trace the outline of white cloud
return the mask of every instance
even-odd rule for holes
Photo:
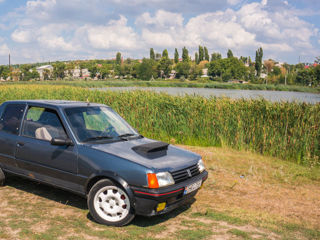
[[[173,28],[182,27],[184,18],[183,18],[182,14],[174,13],[162,10],[158,10],[153,18],[148,12],[144,13],[140,16],[137,18],[136,23],[137,25],[146,27],[151,25],[154,28]]]
[[[37,19],[41,19],[44,20],[49,18],[52,8],[57,4],[56,0],[43,0],[45,1],[40,0],[37,0],[33,1],[28,1],[26,4],[26,14],[30,16],[32,16]]]
[[[27,43],[31,41],[33,37],[31,31],[21,30],[16,29],[11,35],[12,40],[14,40],[16,42],[23,43]]]
[[[11,14],[11,22],[0,22],[0,29],[12,32],[5,39],[11,38],[14,42],[10,45],[21,59],[34,59],[38,61],[42,57],[57,59],[65,59],[78,57],[87,58],[114,56],[117,51],[121,51],[125,57],[141,57],[148,52],[149,47],[155,47],[157,52],[167,48],[171,54],[174,47],[181,49],[184,45],[188,48],[190,53],[195,52],[200,44],[207,46],[210,52],[218,51],[224,54],[228,48],[232,49],[236,55],[254,56],[255,50],[261,46],[265,49],[265,57],[271,56],[281,59],[300,54],[315,54],[315,50],[319,36],[319,30],[313,25],[303,20],[304,13],[301,9],[297,10],[285,1],[265,0],[258,0],[254,2],[245,0],[229,0],[225,1],[211,0],[202,0],[200,4],[193,0],[185,0],[183,7],[180,0],[134,0],[129,2],[122,0],[94,0],[90,1],[76,0],[29,0],[24,7]],[[212,5],[219,6],[221,11],[214,10]],[[7,51],[8,46],[0,46]]]
[[[120,20],[114,20],[110,21],[107,25],[87,25],[82,28],[82,32],[83,30],[86,32],[88,41],[91,47],[98,49],[117,49],[121,50],[128,49],[138,49],[138,42],[137,40],[138,36],[132,28],[127,26],[127,20],[124,16],[120,16]]]
[[[211,13],[203,14],[193,18],[187,23],[186,28],[186,33],[189,38],[189,45],[198,45],[200,44],[209,46],[211,49],[212,47],[219,48],[233,48],[238,49],[242,47],[255,45],[255,35],[247,31],[237,22],[237,18],[233,10],[228,10],[224,12]]]
[[[8,55],[10,51],[7,45],[6,44],[2,44],[1,46],[0,44],[0,56],[4,56]]]

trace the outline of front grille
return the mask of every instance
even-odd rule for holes
[[[184,181],[192,177],[196,176],[200,174],[198,166],[198,164],[196,164],[194,165],[184,169],[173,172],[171,172],[173,178],[175,182],[175,183],[179,183]],[[191,175],[191,176],[189,175],[188,170],[190,171]]]

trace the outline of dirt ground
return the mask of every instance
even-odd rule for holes
[[[0,188],[0,239],[167,239],[320,239],[320,176],[319,169],[311,169],[277,159],[244,152],[221,148],[188,147],[181,146],[200,154],[203,158],[210,176],[204,186],[197,195],[195,200],[189,204],[165,215],[149,218],[137,216],[131,224],[122,228],[116,228],[100,225],[94,222],[88,213],[85,199],[67,192],[48,186],[13,176],[8,178],[6,186]]]

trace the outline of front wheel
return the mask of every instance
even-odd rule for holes
[[[106,178],[97,182],[91,189],[88,196],[88,206],[91,216],[99,223],[112,226],[123,226],[129,223],[133,220],[134,216],[133,210],[131,205],[130,200],[126,192],[122,188]]]
[[[4,186],[5,180],[5,175],[1,168],[0,169],[0,186]]]

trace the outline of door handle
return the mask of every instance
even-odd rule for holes
[[[21,147],[25,145],[24,144],[23,142],[18,142],[17,145],[17,147]]]

